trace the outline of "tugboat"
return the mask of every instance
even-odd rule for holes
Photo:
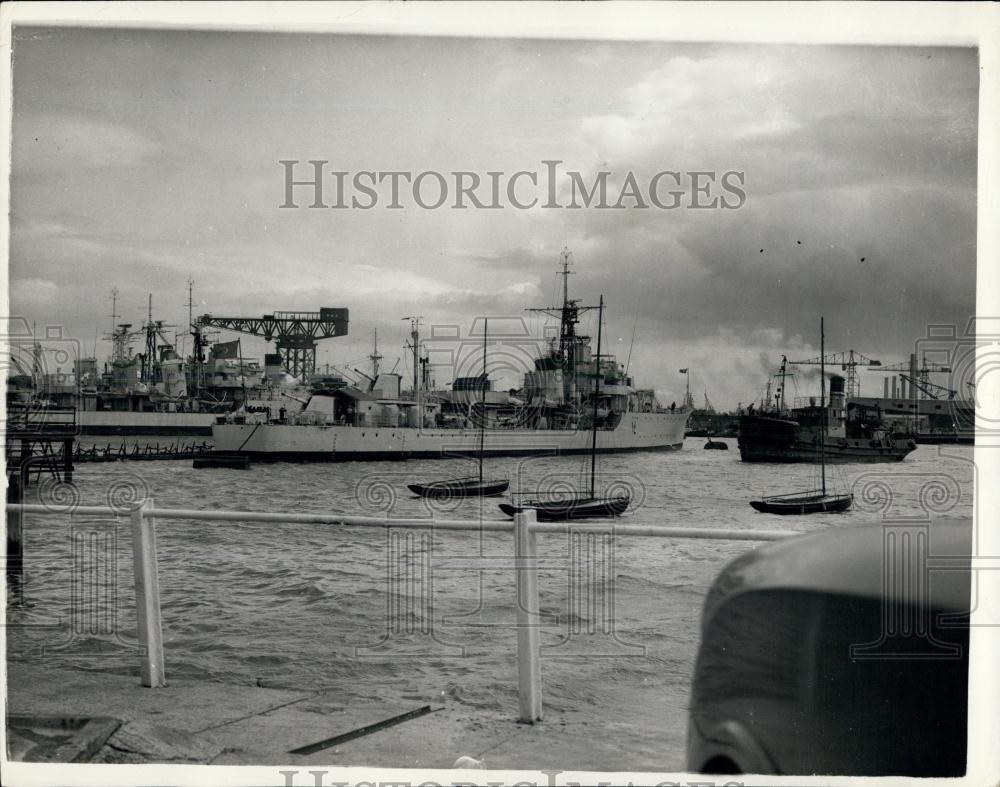
[[[740,416],[738,444],[742,462],[820,462],[819,444],[822,440],[825,463],[874,462],[901,461],[917,447],[912,435],[895,433],[885,428],[879,411],[861,407],[850,407],[845,403],[844,377],[832,374],[829,381],[829,403],[817,404],[815,397],[810,397],[808,406],[788,409],[784,406],[784,384],[780,389],[776,409],[759,413],[750,412]],[[781,376],[784,377],[785,363],[783,359]]]

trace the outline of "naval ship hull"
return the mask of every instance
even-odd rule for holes
[[[217,423],[213,428],[215,451],[248,456],[258,461],[359,461],[448,458],[479,455],[481,433],[475,429],[464,429],[288,424]],[[616,428],[597,431],[596,451],[600,453],[679,450],[683,444],[687,413],[624,413]],[[589,430],[487,430],[482,436],[484,456],[506,456],[590,454],[594,434]]]
[[[820,459],[818,436],[814,431],[803,428],[794,420],[756,416],[743,416],[740,420],[740,434],[738,440],[741,458],[744,462],[807,463],[818,463]],[[887,435],[879,438],[827,438],[824,442],[824,455],[826,463],[890,462],[902,460],[917,447],[911,438],[894,438]]]
[[[212,425],[216,418],[214,414],[198,413],[143,412],[116,411],[77,411],[77,425],[81,435],[105,436],[152,435],[165,436],[206,436],[212,434]]]

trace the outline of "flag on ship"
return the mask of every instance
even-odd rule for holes
[[[212,346],[212,356],[216,359],[222,359],[235,358],[239,357],[239,346],[240,342],[238,339],[233,341],[222,343],[217,343]]]
[[[679,370],[679,373],[684,374],[688,373],[688,368],[684,368]]]

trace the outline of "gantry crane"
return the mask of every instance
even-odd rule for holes
[[[881,362],[870,358],[857,351],[851,349],[847,351],[828,354],[822,357],[818,357],[800,361],[789,361],[788,363],[799,365],[820,365],[833,366],[840,365],[842,371],[846,372],[845,394],[847,398],[857,397],[861,394],[857,374],[857,366],[874,366],[881,367]]]
[[[323,339],[345,336],[348,332],[348,308],[322,308],[317,312],[276,312],[258,317],[227,317],[204,315],[198,318],[199,325],[216,327],[262,337],[267,341],[275,341],[276,349],[281,356],[284,367],[292,376],[305,380],[316,371],[316,342]]]

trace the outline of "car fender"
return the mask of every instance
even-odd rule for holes
[[[751,731],[738,721],[728,720],[714,725],[702,735],[696,724],[690,736],[690,746],[688,756],[688,767],[695,772],[709,773],[703,768],[706,764],[717,758],[723,757],[733,762],[740,773],[755,774],[774,774],[778,773],[776,764]]]

